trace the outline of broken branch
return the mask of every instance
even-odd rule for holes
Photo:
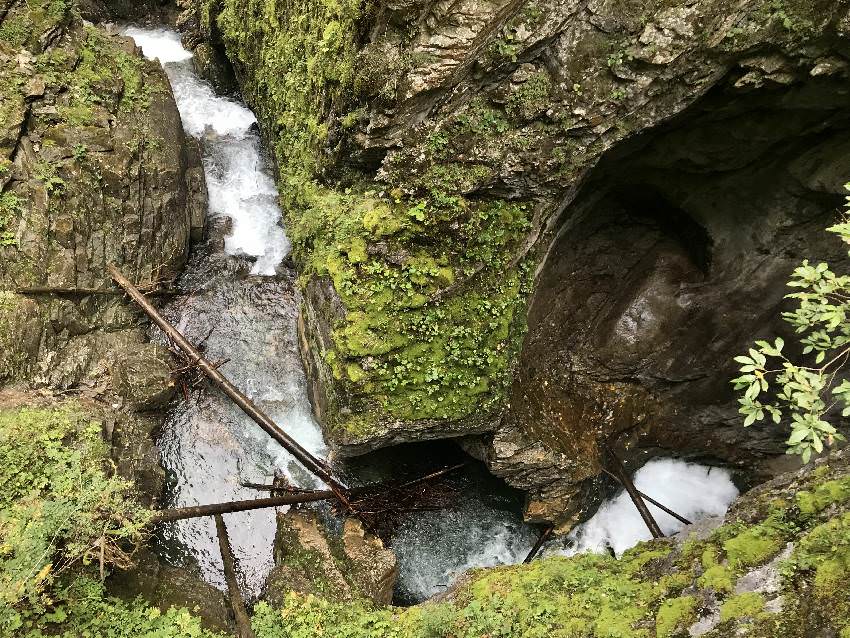
[[[639,490],[636,490],[642,499],[654,505],[669,515],[675,518],[686,525],[692,525],[691,521],[672,510],[646,494]],[[622,485],[618,477],[603,467],[603,472],[604,472],[616,481]]]
[[[225,578],[228,590],[229,598],[236,622],[238,638],[255,638],[245,604],[240,592],[236,572],[236,565],[225,524],[220,514],[215,514],[215,520],[220,550],[223,562]]]
[[[647,526],[653,538],[662,538],[665,536],[647,507],[641,496],[621,462],[609,447],[605,445],[605,448],[613,462],[615,474],[626,490],[639,512],[644,522]]]

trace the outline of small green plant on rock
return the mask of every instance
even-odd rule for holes
[[[758,340],[748,354],[735,357],[742,374],[732,381],[736,391],[741,392],[739,412],[745,416],[744,427],[770,416],[778,425],[787,414],[791,421],[791,433],[787,441],[789,453],[800,454],[807,463],[813,452],[818,453],[844,437],[826,418],[834,408],[841,408],[841,417],[850,416],[850,381],[842,375],[850,356],[850,275],[837,274],[825,263],[812,264],[806,259],[794,272],[788,286],[799,290],[786,296],[797,301],[797,308],[782,315],[799,336],[803,359],[783,353],[785,342],[778,336],[773,343]],[[850,245],[850,217],[827,229]]]
[[[7,246],[16,245],[17,241],[15,236],[15,232],[12,226],[16,219],[20,216],[23,211],[23,202],[21,198],[11,192],[0,193],[0,247]]]
[[[14,635],[15,631],[40,622],[43,616],[58,613],[62,606],[58,601],[67,585],[64,581],[66,570],[90,564],[102,571],[107,565],[129,565],[128,549],[139,542],[149,515],[133,498],[130,482],[105,474],[106,449],[102,441],[100,424],[90,419],[73,404],[54,409],[25,408],[0,410],[0,478],[4,487],[0,500],[0,635]]]

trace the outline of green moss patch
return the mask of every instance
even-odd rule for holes
[[[0,480],[4,486],[0,499],[0,602],[0,633],[10,635],[12,631],[37,623],[44,614],[56,613],[55,598],[65,573],[70,569],[90,562],[127,563],[127,544],[138,542],[149,515],[132,499],[132,488],[126,481],[106,475],[106,449],[101,440],[101,426],[70,404],[56,409],[25,408],[0,410]]]
[[[723,543],[729,566],[734,570],[757,566],[766,562],[780,552],[785,542],[782,531],[771,522],[748,528]]]
[[[242,77],[245,97],[254,108],[275,151],[282,202],[295,257],[303,269],[302,281],[329,281],[341,300],[343,313],[332,318],[330,349],[319,354],[333,386],[329,395],[344,396],[346,411],[328,411],[324,418],[329,429],[360,436],[384,421],[457,420],[490,414],[502,404],[522,335],[532,265],[520,255],[533,212],[532,203],[474,199],[468,195],[490,179],[493,171],[486,165],[453,161],[440,164],[395,189],[367,181],[354,172],[323,179],[343,150],[344,135],[335,134],[356,124],[361,89],[355,66],[360,45],[359,29],[370,5],[354,0],[314,3],[302,7],[271,0],[224,0],[214,14],[228,54]],[[544,98],[547,76],[530,78],[512,102],[519,114]],[[496,131],[509,125],[504,118],[475,113],[465,126]]]
[[[495,409],[508,387],[510,367],[521,337],[530,274],[526,265],[509,263],[528,227],[529,208],[521,204],[457,202],[451,210],[437,207],[423,200],[412,205],[401,199],[382,199],[367,191],[338,192],[317,190],[314,203],[289,225],[296,253],[305,261],[308,276],[331,279],[345,309],[345,315],[333,328],[334,350],[324,356],[336,380],[360,401],[360,413],[378,409],[398,418],[413,420],[429,418],[460,419],[475,411]],[[337,423],[351,432],[354,423]],[[451,235],[446,235],[446,223],[455,227]]]
[[[670,599],[664,602],[659,609],[656,621],[656,637],[661,638],[668,638],[685,629],[697,619],[698,601],[692,596],[684,596]]]
[[[765,601],[764,596],[758,593],[750,592],[734,596],[722,604],[720,611],[720,616],[721,622],[727,622],[744,619],[758,619],[764,612]]]
[[[822,511],[831,505],[843,503],[850,500],[850,477],[825,482],[815,486],[813,490],[804,490],[797,493],[795,499],[797,506],[803,515],[813,515]]]

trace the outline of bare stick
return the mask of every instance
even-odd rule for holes
[[[451,473],[468,465],[467,461],[443,469],[404,483],[394,488],[399,490],[420,483],[436,479]]]
[[[238,638],[255,638],[247,611],[240,592],[237,578],[235,561],[224,522],[220,514],[215,514],[215,520],[219,545],[224,567],[225,579],[227,585],[230,602],[236,622]]]
[[[291,494],[255,499],[243,500],[162,510],[154,512],[151,523],[167,522],[192,518],[260,509],[335,499],[334,491],[326,490],[306,493]]]
[[[244,412],[289,452],[307,469],[327,484],[345,507],[351,509],[346,492],[347,487],[334,477],[325,463],[311,454],[291,437],[239,390],[212,364],[173,326],[163,318],[144,296],[114,265],[110,264],[108,268],[110,275],[145,312],[158,327],[182,350],[190,357],[191,363],[196,363],[203,373],[209,378]]]
[[[539,536],[537,541],[523,561],[523,563],[530,563],[540,550],[546,541],[551,535],[554,529],[554,525],[549,525],[543,529],[543,530]]]
[[[420,483],[433,480],[449,474],[468,465],[468,462],[463,462],[456,465],[439,470],[398,485],[387,482],[374,483],[358,487],[348,489],[347,493],[349,497],[357,496],[374,492],[378,490],[401,490]],[[296,494],[311,493],[311,491],[295,487],[282,487],[270,484],[247,482],[241,482],[240,486],[245,488],[259,491],[278,492],[283,492],[291,494]]]
[[[663,533],[641,497],[624,467],[620,461],[607,445],[606,449],[613,462],[615,474],[626,490],[635,505],[648,528],[653,538],[664,538]]]
[[[38,287],[16,288],[14,293],[24,295],[46,295],[50,294],[65,295],[78,295],[82,296],[97,295],[109,296],[122,295],[123,291],[106,289],[88,288],[74,288],[52,287],[47,286],[43,287]],[[144,292],[144,294],[152,296],[175,296],[179,293],[171,291],[158,289]]]
[[[651,497],[639,490],[636,490],[642,499],[654,505],[663,511],[686,525],[692,525],[691,521],[665,506]],[[603,467],[603,472],[604,472],[616,481],[622,485],[618,477]]]

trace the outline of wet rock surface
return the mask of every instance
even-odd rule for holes
[[[190,235],[202,232],[206,207],[204,179],[197,146],[185,137],[170,88],[160,67],[141,58],[130,39],[82,23],[69,8],[47,13],[13,1],[0,19],[0,81],[4,86],[0,163],[2,186],[0,209],[0,286],[3,290],[0,341],[9,342],[0,359],[0,381],[19,380],[55,388],[99,387],[111,370],[128,401],[141,410],[153,407],[167,395],[164,369],[139,362],[135,374],[128,374],[130,362],[145,351],[146,338],[135,310],[118,294],[90,294],[91,289],[114,291],[105,266],[113,262],[144,289],[171,281],[187,261]],[[56,292],[25,293],[34,288]]]
[[[157,507],[166,479],[153,438],[162,422],[161,410],[172,394],[170,353],[164,347],[151,345],[139,312],[113,287],[105,267],[112,262],[143,289],[166,286],[178,275],[188,258],[190,238],[203,235],[206,210],[206,188],[197,144],[186,138],[167,79],[159,65],[144,60],[130,39],[82,21],[72,3],[0,2],[0,289],[0,405],[41,405],[59,396],[75,402],[100,425],[117,473],[134,481],[145,504]],[[159,565],[145,553],[140,566],[117,587],[130,598],[144,591],[163,605],[199,606],[215,629],[228,630],[221,593],[188,573]],[[78,9],[85,19],[106,20],[112,16],[101,2],[83,2]]]
[[[495,472],[522,482],[553,516],[562,508],[556,497],[599,473],[603,462],[599,442],[619,440],[620,454],[639,464],[661,449],[694,456],[704,455],[758,473],[761,459],[784,452],[784,430],[771,424],[742,429],[728,379],[735,377],[734,357],[754,339],[776,334],[793,337],[779,318],[789,273],[804,258],[825,259],[840,269],[848,263],[841,245],[823,234],[840,209],[850,147],[842,84],[815,80],[798,88],[737,97],[721,88],[676,121],[632,143],[623,155],[604,161],[564,215],[564,225],[546,257],[529,313],[529,329],[512,394],[511,410],[490,446],[490,463]]]
[[[263,597],[273,606],[282,605],[288,592],[331,596],[336,600],[368,599],[377,604],[386,605],[391,602],[398,570],[394,553],[384,547],[380,540],[367,532],[359,520],[345,519],[339,536],[330,532],[314,510],[294,510],[277,513],[277,533],[274,552],[276,566],[268,576]]]

